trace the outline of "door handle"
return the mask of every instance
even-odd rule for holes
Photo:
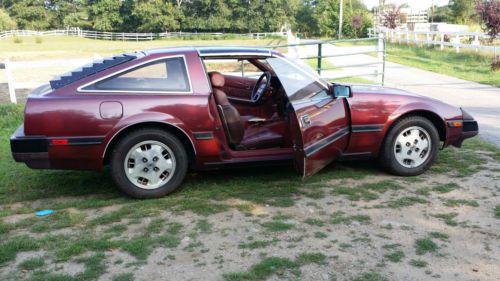
[[[303,127],[307,127],[311,124],[311,120],[309,115],[307,114],[301,116],[301,120]]]

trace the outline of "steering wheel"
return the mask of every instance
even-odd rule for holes
[[[251,100],[255,103],[260,102],[264,95],[267,91],[269,88],[271,84],[271,78],[272,76],[270,72],[266,71],[259,78],[254,86],[253,91],[252,89]]]

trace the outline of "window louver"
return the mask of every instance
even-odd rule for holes
[[[109,68],[123,63],[137,58],[142,54],[140,53],[132,53],[130,54],[123,54],[94,61],[93,63],[83,66],[80,68],[67,73],[61,75],[57,77],[50,81],[50,85],[52,89],[57,89],[84,78]]]

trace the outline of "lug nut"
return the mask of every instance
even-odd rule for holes
[[[407,148],[408,147],[411,145],[408,141],[406,144]]]
[[[154,167],[153,169],[156,173],[157,171],[158,173],[159,169],[158,167]]]
[[[158,161],[158,157],[155,156],[153,159],[153,161],[156,161],[154,162]]]
[[[144,163],[148,162],[147,158],[143,158],[142,160]]]
[[[144,172],[148,172],[150,170],[148,168],[144,168],[143,170]]]

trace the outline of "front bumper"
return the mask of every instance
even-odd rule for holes
[[[462,109],[461,109],[463,114],[462,127],[462,132],[460,136],[452,145],[456,147],[461,147],[462,144],[465,139],[471,138],[477,135],[479,131],[478,123],[477,122],[472,116]]]
[[[25,163],[29,167],[35,169],[45,169],[50,168],[50,164],[48,150],[48,139],[44,136],[26,136],[24,133],[24,127],[22,124],[14,133],[10,138],[10,142],[12,155],[15,161]]]

